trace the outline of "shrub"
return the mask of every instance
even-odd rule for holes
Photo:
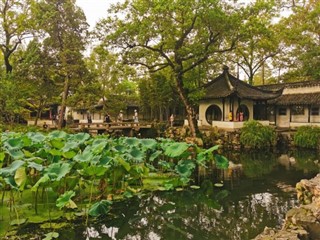
[[[276,135],[275,131],[272,127],[268,126],[264,126],[260,123],[259,122],[254,120],[251,120],[244,123],[244,127],[241,129],[240,138],[240,143],[245,146],[251,148],[266,148],[274,145],[275,143]]]
[[[319,127],[311,126],[302,126],[298,128],[297,131],[294,136],[294,144],[299,147],[310,148],[318,148],[320,135],[320,129]]]

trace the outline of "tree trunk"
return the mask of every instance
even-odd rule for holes
[[[187,116],[187,118],[189,125],[191,137],[195,138],[198,131],[197,125],[196,122],[195,112],[188,99],[184,90],[183,85],[182,77],[179,73],[176,77],[177,87],[178,94],[186,110]]]
[[[64,85],[64,89],[62,97],[62,101],[60,110],[59,117],[58,129],[62,129],[60,128],[64,127],[65,117],[64,118],[65,114],[67,101],[69,90],[69,78],[67,75]]]

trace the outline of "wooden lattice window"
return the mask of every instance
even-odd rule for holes
[[[319,107],[311,107],[311,115],[319,115]]]
[[[286,115],[287,110],[286,112],[287,109],[283,107],[282,107],[278,109],[278,114],[281,115]]]
[[[294,106],[292,106],[291,109],[291,114],[294,115],[304,115],[304,106],[298,105]]]

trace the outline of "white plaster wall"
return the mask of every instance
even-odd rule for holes
[[[305,123],[307,122],[301,123],[291,122],[290,124],[290,128],[297,128],[303,126],[315,126],[320,127],[320,123],[311,123],[313,122],[309,123]]]
[[[310,118],[310,122],[315,122],[316,123],[320,122],[320,116],[318,115],[319,116],[315,115],[311,115]]]
[[[285,88],[283,91],[283,95],[290,94],[298,94],[311,93],[320,92],[320,86],[315,86],[309,87],[311,86],[305,86],[307,87],[290,88]]]
[[[289,115],[290,113],[288,108],[286,108],[286,115],[279,115],[279,109],[277,109],[276,114],[276,125],[280,127],[289,127],[290,125],[289,126],[290,115]]]
[[[203,126],[209,126],[211,125],[207,122],[205,114],[208,107],[210,107],[212,105],[216,105],[220,108],[222,115],[223,113],[223,104],[221,99],[215,99],[213,100],[201,101],[199,105],[199,120]],[[243,104],[247,106],[249,110],[249,119],[253,119],[253,101],[247,100],[242,100],[240,104]],[[230,122],[228,120],[228,115],[230,107],[229,101],[228,97],[226,100],[225,98],[225,114],[224,118],[226,122]],[[237,110],[239,106],[238,107],[238,102],[236,99],[234,102],[234,115],[235,115]],[[223,120],[223,115],[221,120],[222,122]],[[237,116],[234,116],[234,117],[235,118]]]
[[[292,115],[291,118],[291,122],[308,122],[308,109],[305,109],[304,114],[305,115]]]

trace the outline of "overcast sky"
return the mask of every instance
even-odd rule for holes
[[[83,9],[84,12],[86,16],[87,20],[91,27],[92,28],[94,27],[96,22],[100,19],[105,17],[107,13],[107,10],[111,4],[113,4],[117,2],[119,2],[119,0],[76,0],[76,4]]]

